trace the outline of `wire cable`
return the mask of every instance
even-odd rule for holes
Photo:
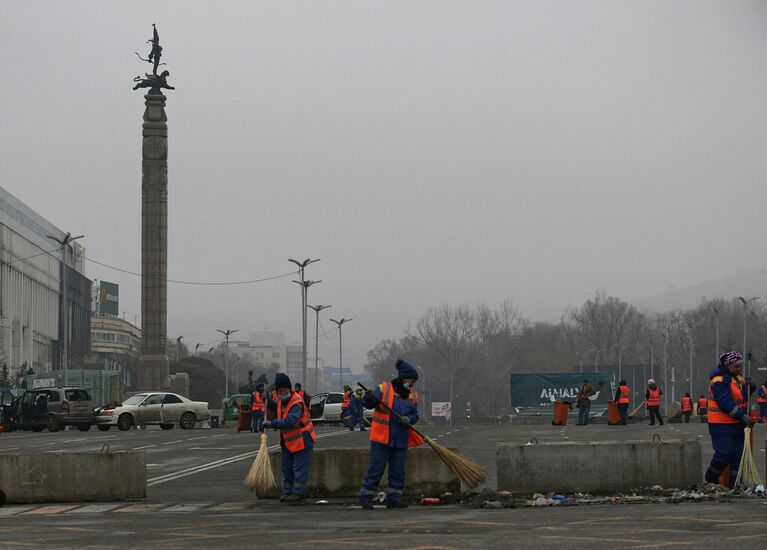
[[[47,251],[23,258],[19,258],[11,261],[9,263],[13,263],[27,260],[35,258],[40,256],[53,254],[52,253],[54,252],[61,251],[63,247],[58,247],[58,248],[48,251]]]

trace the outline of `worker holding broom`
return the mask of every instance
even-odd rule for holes
[[[373,391],[368,390],[364,397],[365,408],[374,409],[371,427],[371,447],[369,463],[359,496],[360,503],[363,509],[373,509],[373,498],[377,492],[379,483],[388,463],[388,477],[387,508],[405,508],[408,504],[402,500],[405,482],[407,455],[408,448],[419,445],[424,442],[416,432],[407,428],[418,421],[418,396],[413,388],[418,378],[418,371],[410,364],[400,359],[396,363],[398,374],[396,378],[378,385]]]
[[[277,396],[277,401],[269,400],[268,407],[276,411],[275,419],[263,423],[264,428],[272,428],[280,430],[281,461],[283,480],[281,502],[298,503],[303,502],[305,498],[314,445],[316,437],[310,417],[309,409],[300,395],[292,391],[290,378],[285,373],[277,373],[275,379],[275,389]]]
[[[730,469],[729,488],[734,487],[740,464],[744,446],[744,428],[753,426],[748,413],[748,395],[752,390],[741,374],[743,363],[743,356],[734,350],[721,355],[717,366],[710,375],[707,412],[709,431],[711,437],[714,454],[710,464],[705,474],[705,480],[710,483],[717,483],[722,473],[729,464]]]

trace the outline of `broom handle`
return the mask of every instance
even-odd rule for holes
[[[403,418],[401,414],[389,407],[382,401],[374,396],[371,390],[367,388],[361,383],[358,382],[358,386],[364,390],[365,392],[369,392],[372,397],[376,399],[377,403],[387,410],[397,418],[399,419]],[[422,438],[425,440],[429,438],[427,437],[411,424],[408,424],[408,428],[412,430]]]

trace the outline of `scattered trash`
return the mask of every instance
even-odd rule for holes
[[[503,508],[503,504],[499,501],[485,501],[482,506],[483,508],[490,509],[501,509]]]
[[[430,505],[441,504],[442,502],[443,501],[439,498],[431,498],[425,497],[420,500],[420,504],[425,505]]]
[[[509,491],[500,491],[497,493],[500,497],[501,496],[507,497],[512,495],[513,494]]]
[[[329,504],[329,501],[327,500],[318,500],[320,501],[316,501],[315,504],[320,505],[324,505]]]
[[[555,500],[557,500],[561,501],[566,500],[566,497],[564,495],[558,494],[554,494],[551,498]]]
[[[754,492],[757,494],[763,494],[765,491],[764,485],[760,484],[756,486]]]

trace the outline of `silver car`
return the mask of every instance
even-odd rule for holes
[[[192,429],[198,421],[210,420],[210,415],[207,402],[193,401],[174,393],[162,392],[142,392],[132,396],[114,408],[103,408],[97,409],[97,422],[99,430],[106,431],[116,425],[120,431],[127,431],[133,426],[158,425],[165,430],[170,430],[177,424],[183,429]]]

